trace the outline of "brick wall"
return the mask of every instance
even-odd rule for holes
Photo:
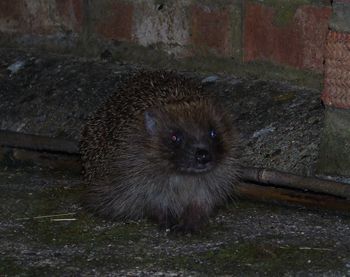
[[[248,3],[245,10],[244,23],[245,28],[244,37],[244,61],[251,61],[261,59],[275,62],[276,63],[303,69],[309,69],[322,72],[323,68],[324,47],[328,28],[328,23],[331,13],[331,8],[327,6],[319,6],[301,5],[295,9],[293,17],[286,22],[277,24],[276,19],[276,9],[271,7],[255,3]]]
[[[187,0],[164,1],[160,0],[149,1],[143,0],[1,0],[0,5],[0,34],[16,37],[24,35],[41,36],[73,36],[81,39],[93,37],[102,41],[121,43],[125,42],[143,46],[153,46],[177,57],[200,56],[214,56],[247,62],[258,61],[266,61],[299,69],[305,69],[317,72],[323,72],[324,47],[327,31],[332,9],[329,1],[313,1],[303,0],[297,1],[271,0],[267,1],[221,0],[216,1],[212,0],[201,1]]]

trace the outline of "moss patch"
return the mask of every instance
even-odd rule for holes
[[[35,194],[30,201],[30,206],[25,216],[32,218],[32,219],[25,221],[26,232],[30,233],[31,237],[38,242],[50,245],[83,244],[89,241],[96,243],[101,242],[105,243],[109,241],[120,240],[137,240],[139,237],[139,228],[136,223],[124,224],[115,228],[109,228],[96,232],[95,227],[100,226],[104,224],[103,220],[85,213],[79,209],[82,196],[84,192],[84,186],[70,188],[60,187],[45,190],[40,193]],[[76,210],[66,209],[66,207],[76,207]],[[42,218],[36,218],[39,216],[49,216]],[[58,214],[63,214],[62,216],[54,217]],[[70,212],[76,213],[71,215]],[[61,221],[58,219],[64,219]]]
[[[199,272],[214,274],[229,274],[234,272],[253,273],[266,273],[281,274],[290,271],[307,270],[312,271],[316,271],[321,268],[335,269],[341,265],[341,261],[338,262],[334,260],[334,254],[325,248],[317,248],[307,247],[270,245],[257,242],[255,243],[245,243],[228,245],[221,249],[204,253],[195,259],[189,256],[176,259],[174,261],[177,266],[182,266],[188,269],[193,269]],[[195,260],[199,261],[196,264]]]

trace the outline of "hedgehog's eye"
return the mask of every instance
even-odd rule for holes
[[[217,137],[217,133],[215,129],[211,129],[209,133],[210,138],[215,139]]]
[[[180,145],[182,143],[183,137],[181,132],[173,132],[171,135],[171,139],[172,143],[176,145]]]

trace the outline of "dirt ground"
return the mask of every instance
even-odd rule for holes
[[[308,209],[276,206],[238,200],[220,211],[212,218],[210,226],[199,235],[191,236],[174,236],[158,231],[155,225],[145,221],[121,223],[104,221],[82,210],[79,200],[83,189],[79,175],[69,171],[56,171],[38,167],[11,167],[4,163],[0,169],[0,276],[24,275],[43,276],[47,275],[72,276],[100,275],[115,276],[208,276],[226,275],[339,276],[350,275],[350,218],[344,215]],[[81,127],[89,114],[129,76],[137,71],[140,66],[102,60],[60,55],[26,50],[0,49],[0,129],[67,138],[78,140]],[[323,109],[320,99],[320,92],[283,83],[260,80],[255,78],[181,72],[202,81],[204,86],[220,97],[237,116],[237,125],[241,134],[242,165],[267,167],[305,175],[314,175],[315,171],[323,119]]]

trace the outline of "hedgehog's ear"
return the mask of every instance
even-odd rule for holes
[[[146,110],[144,113],[145,129],[146,127],[147,132],[151,135],[155,135],[157,130],[157,114],[152,111]]]

